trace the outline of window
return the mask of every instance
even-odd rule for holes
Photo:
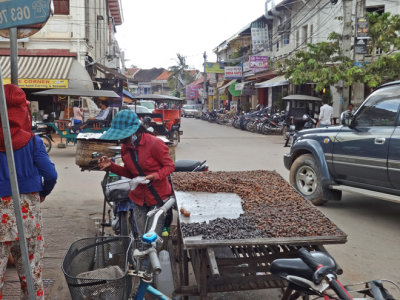
[[[306,25],[302,27],[302,44],[306,44],[308,41],[308,25]]]
[[[313,42],[313,23],[312,25],[311,23],[310,28],[309,43],[312,44]]]
[[[288,45],[290,42],[290,35],[289,33],[285,33],[283,37],[283,45]]]
[[[361,127],[382,126],[393,126],[395,125],[399,107],[400,105],[400,98],[398,94],[399,87],[395,86],[382,89],[371,95],[364,105],[360,109],[357,113],[353,122],[353,125]]]
[[[276,43],[276,51],[279,51],[279,43],[280,45],[279,39]]]
[[[68,0],[53,0],[54,8],[54,14],[59,15],[69,15],[70,11],[70,1]]]
[[[297,29],[296,34],[296,47],[299,47],[299,32]]]

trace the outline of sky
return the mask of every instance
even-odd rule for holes
[[[143,69],[149,69],[154,67],[167,69],[171,66],[177,65],[177,53],[186,57],[186,63],[192,68],[203,70],[203,54],[205,50],[208,62],[216,61],[216,57],[212,50],[250,23],[264,14],[265,0],[202,0],[198,1],[192,0],[121,0],[124,20],[123,24],[116,27],[116,37],[120,47],[125,53],[126,67],[133,65]]]

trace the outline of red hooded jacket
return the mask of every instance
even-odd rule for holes
[[[160,139],[148,133],[142,133],[142,135],[139,143],[136,147],[137,161],[140,167],[143,171],[145,175],[151,175],[155,176],[151,183],[163,201],[172,194],[172,188],[167,176],[174,171],[175,167],[169,153],[167,145]],[[128,148],[135,150],[134,145],[122,145],[121,154],[124,165],[123,167],[113,163],[109,169],[112,173],[129,178],[140,176],[131,158],[131,153]],[[157,201],[147,186],[140,183],[137,188],[129,193],[130,198],[135,204],[151,206],[157,205]]]

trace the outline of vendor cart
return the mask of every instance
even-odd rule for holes
[[[204,222],[212,222],[212,220],[234,220],[243,216],[243,199],[235,193],[217,192],[212,193],[206,192],[181,191],[178,186],[175,190],[175,196],[177,201],[178,211],[189,211],[191,215],[179,213],[178,222],[176,233],[169,242],[169,247],[174,277],[175,294],[183,296],[198,296],[202,299],[206,299],[209,293],[240,291],[262,289],[283,288],[287,287],[287,282],[269,273],[270,263],[275,259],[296,257],[298,248],[304,247],[310,250],[326,251],[323,245],[345,243],[347,239],[345,233],[321,236],[267,237],[255,234],[252,238],[237,238],[234,231],[223,236],[216,236],[212,238],[199,236],[188,236],[182,228],[186,225],[200,224]],[[232,227],[221,225],[216,221],[211,228],[221,227],[225,232],[230,232]],[[193,270],[195,281],[189,279],[189,268]],[[199,182],[199,176],[195,179]],[[213,181],[207,179],[208,183]]]
[[[77,141],[76,137],[81,130],[80,130],[79,126],[74,127],[72,122],[73,116],[72,109],[74,101],[82,102],[82,97],[91,97],[98,101],[110,100],[113,102],[109,105],[112,109],[107,119],[103,122],[94,123],[92,127],[85,127],[82,132],[90,132],[97,133],[107,131],[110,125],[113,115],[121,108],[122,102],[121,97],[113,91],[109,90],[93,90],[61,89],[51,89],[34,93],[34,95],[45,96],[53,96],[55,101],[55,102],[64,101],[66,106],[63,118],[54,120],[55,119],[48,119],[39,124],[45,125],[54,130],[60,137],[62,142],[63,137],[65,140],[65,145],[71,142],[75,145]],[[55,112],[49,115],[55,115]]]

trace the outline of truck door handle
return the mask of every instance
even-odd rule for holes
[[[380,145],[384,144],[385,142],[385,138],[376,138],[375,140],[375,144]]]

